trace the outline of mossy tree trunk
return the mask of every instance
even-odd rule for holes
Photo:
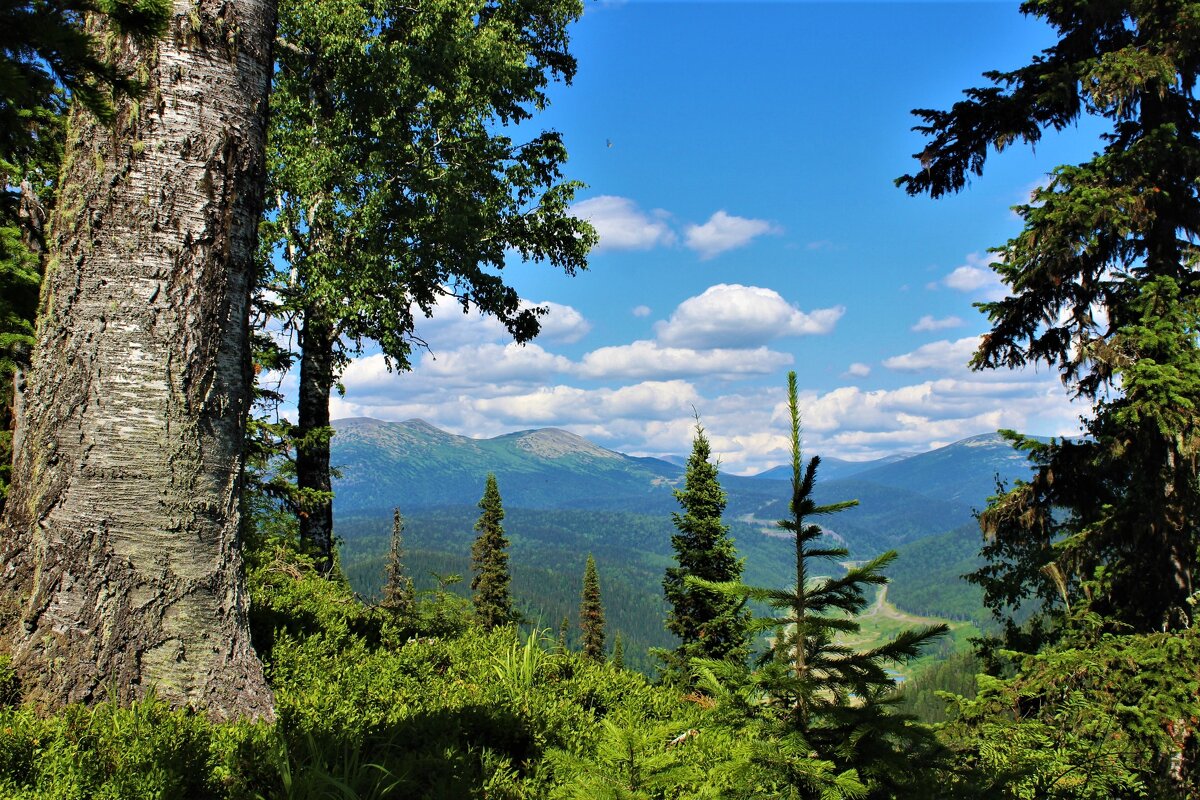
[[[46,707],[98,699],[131,700],[152,690],[175,705],[192,705],[220,718],[272,716],[272,698],[249,638],[238,525],[242,440],[249,400],[248,305],[262,188],[265,117],[275,13],[274,0],[175,0],[169,30],[162,40],[143,46],[109,37],[122,62],[146,81],[140,100],[122,102],[112,129],[77,109],[71,120],[58,205],[52,227],[33,366],[18,413],[13,487],[6,510],[2,551],[3,622],[12,659],[26,694]]]

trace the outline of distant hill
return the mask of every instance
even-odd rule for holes
[[[488,471],[495,473],[507,508],[608,511],[652,515],[666,519],[679,508],[672,492],[681,485],[684,468],[660,459],[629,456],[604,448],[569,432],[553,428],[521,431],[487,439],[474,439],[445,432],[419,419],[396,423],[359,418],[334,421],[332,460],[342,474],[335,482],[335,512],[340,516],[385,515],[396,505],[409,514],[429,509],[475,506]],[[1028,473],[1027,462],[996,434],[984,434],[920,455],[892,457],[866,463],[823,458],[816,496],[823,502],[857,498],[861,505],[828,520],[828,526],[858,555],[867,555],[932,534],[955,529],[971,521],[973,509],[982,508],[995,489],[997,477],[1007,482]],[[787,492],[773,476],[781,467],[753,476],[721,475],[721,482],[729,496],[728,519],[742,521],[752,531],[774,533],[774,521],[786,513]]]
[[[1009,484],[1016,478],[1028,476],[1029,466],[1027,459],[996,432],[971,437],[938,449],[865,470],[857,475],[859,479],[882,485],[910,489],[930,496],[963,503],[976,509],[982,509],[986,504],[987,498],[995,494],[997,477]]]
[[[899,454],[868,461],[852,461],[831,457],[822,457],[819,475],[820,480],[835,480],[852,476],[871,469],[903,460],[911,456],[911,454]],[[790,480],[792,471],[790,465],[785,464],[771,468],[751,477],[773,480]]]
[[[662,575],[671,558],[672,513],[680,510],[672,492],[682,484],[683,467],[660,459],[626,456],[559,429],[526,430],[483,440],[447,433],[423,421],[389,422],[359,418],[335,421],[331,460],[341,473],[334,483],[336,533],[341,540],[343,565],[356,590],[368,595],[378,591],[393,506],[400,508],[407,522],[408,565],[419,585],[430,586],[430,573],[470,575],[469,551],[486,473],[495,472],[508,517],[515,592],[526,614],[551,628],[577,608],[584,558],[594,552],[607,593],[610,625],[625,637],[632,665],[651,670],[645,648],[673,646],[663,626]],[[951,598],[927,589],[929,582],[952,581],[970,557],[972,508],[981,508],[994,490],[996,474],[1006,481],[1027,473],[1026,462],[994,434],[967,439],[928,453],[863,462],[824,459],[816,492],[819,503],[858,498],[860,505],[822,521],[830,534],[845,543],[854,558],[865,558],[894,547],[909,551],[896,568],[914,591],[893,590],[893,599],[970,618],[975,595],[957,593]],[[720,476],[728,498],[726,517],[751,584],[785,585],[793,574],[792,547],[774,523],[787,512],[787,483],[762,473],[757,476]],[[931,554],[950,556],[955,556],[924,579],[922,565]]]
[[[506,505],[533,508],[601,507],[625,510],[638,507],[647,496],[671,497],[670,491],[683,473],[682,468],[654,459],[638,459],[607,450],[579,436],[553,428],[515,432],[490,439],[475,439],[448,433],[420,420],[393,423],[363,418],[336,420],[331,457],[342,477],[335,481],[336,511],[359,514],[398,506],[410,510],[477,503],[488,471],[495,474]]]

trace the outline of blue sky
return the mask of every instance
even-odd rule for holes
[[[1071,404],[1056,375],[1048,371],[972,373],[964,366],[987,321],[971,304],[1001,291],[987,267],[988,252],[1019,230],[1012,208],[1057,164],[1085,160],[1097,146],[1094,128],[1073,130],[992,158],[986,175],[960,195],[936,201],[906,196],[892,180],[917,166],[910,155],[922,147],[911,108],[947,108],[988,69],[1017,67],[1053,40],[1048,28],[1019,14],[1016,3],[688,3],[634,2],[589,4],[571,39],[580,66],[573,85],[555,87],[552,105],[535,124],[563,131],[570,154],[568,176],[585,182],[574,211],[592,220],[602,236],[587,272],[569,278],[544,265],[512,263],[505,272],[525,298],[551,308],[542,337],[524,348],[506,344],[499,325],[448,306],[417,331],[432,346],[410,374],[389,374],[377,354],[357,359],[345,373],[346,395],[333,398],[333,417],[421,418],[459,434],[482,437],[532,427],[559,426],[623,452],[641,455],[682,454],[689,450],[695,407],[726,470],[745,474],[786,461],[784,385],[788,369],[798,371],[807,450],[854,460],[924,450],[1003,426],[1040,434],[1074,434],[1082,408]]]

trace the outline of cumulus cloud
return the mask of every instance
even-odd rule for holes
[[[577,372],[587,378],[627,378],[703,376],[725,378],[773,373],[793,363],[793,357],[789,354],[773,351],[764,346],[752,349],[727,349],[721,348],[702,350],[668,347],[653,341],[640,340],[627,345],[605,347],[585,354]]]
[[[990,266],[1001,260],[1001,255],[997,253],[982,255],[973,252],[966,257],[966,263],[957,267],[941,280],[941,284],[957,291],[968,293],[988,299],[1000,299],[1006,295],[1007,289]]]
[[[958,267],[943,279],[943,283],[948,287],[959,291],[970,292],[992,283],[994,278],[991,273],[986,270],[977,267],[964,265]]]
[[[355,359],[352,359],[342,372],[341,382],[348,386],[353,386],[357,391],[370,392],[376,390],[389,388],[394,385],[395,373],[389,370],[384,355],[378,353]]]
[[[343,371],[341,381],[356,398],[372,402],[390,402],[389,398],[401,394],[408,396],[464,390],[483,392],[486,387],[519,387],[545,383],[551,375],[571,373],[576,367],[569,358],[549,352],[537,344],[483,342],[434,353],[426,352],[414,360],[412,372],[389,371],[384,355],[378,353],[352,359]]]
[[[587,390],[563,385],[544,387],[532,392],[492,398],[482,398],[471,404],[478,410],[490,416],[497,417],[522,425],[529,424],[560,426],[566,423],[594,419],[594,412],[585,408],[584,400],[588,394]]]
[[[736,284],[717,284],[681,303],[667,320],[656,325],[656,334],[659,341],[668,346],[691,348],[730,348],[753,347],[775,338],[829,333],[845,312],[844,305],[804,312],[791,305],[774,290]]]
[[[689,409],[700,400],[696,388],[686,381],[647,381],[617,388],[584,389],[562,385],[540,388],[532,392],[476,400],[472,404],[477,411],[516,424],[531,424],[570,427],[583,423],[595,423],[613,419],[644,420],[686,418]]]
[[[619,196],[601,195],[575,204],[571,208],[572,215],[586,220],[594,226],[599,237],[598,250],[643,250],[674,244],[676,237],[664,220],[665,212],[658,211],[651,214],[644,213],[633,200]]]
[[[646,305],[638,305],[631,310],[632,315],[636,317],[643,318],[648,316],[652,313],[652,309]]]
[[[724,252],[744,246],[759,236],[773,232],[777,232],[777,228],[767,221],[746,218],[730,215],[720,209],[712,215],[709,220],[701,225],[688,225],[685,231],[685,243],[688,248],[697,252],[703,260],[710,259]]]
[[[541,317],[541,329],[538,337],[539,341],[574,343],[583,338],[591,329],[591,325],[581,313],[571,306],[552,302],[544,302],[526,305],[543,307],[547,309],[547,313]]]
[[[427,317],[414,307],[415,333],[418,338],[428,343],[435,350],[454,348],[465,344],[486,341],[501,341],[507,334],[501,324],[492,317],[483,315],[473,308],[464,309],[457,299],[449,296],[441,296],[431,310],[431,315]]]
[[[856,362],[849,365],[845,374],[852,377],[866,377],[870,375],[871,369],[869,365],[860,362]]]
[[[499,382],[534,383],[544,381],[549,374],[569,372],[573,366],[570,359],[550,353],[534,343],[522,345],[510,342],[506,344],[490,343],[464,347],[438,354],[426,354],[422,359],[420,369],[423,378],[445,381],[450,385],[473,385],[480,382]]]
[[[951,328],[958,327],[963,324],[963,320],[956,316],[950,316],[938,319],[930,315],[923,315],[918,322],[911,327],[912,331],[917,332],[936,331]]]
[[[960,370],[968,363],[979,345],[981,336],[970,336],[953,341],[941,340],[924,345],[911,352],[885,359],[882,364],[889,369],[900,371],[949,370]]]
[[[465,310],[456,298],[442,295],[431,310],[431,315],[427,318],[414,308],[415,335],[437,353],[471,344],[486,342],[509,342],[512,338],[503,325],[492,316],[481,314],[473,305]],[[541,330],[538,341],[573,343],[583,338],[591,329],[591,323],[576,309],[568,305],[547,301],[521,301],[521,308],[542,307],[548,312],[540,317]]]

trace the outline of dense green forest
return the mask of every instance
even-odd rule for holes
[[[563,136],[542,130],[515,144],[506,125],[528,122],[549,103],[548,85],[575,76],[568,29],[585,11],[579,0],[243,0],[239,3],[15,1],[0,9],[0,391],[6,393],[0,483],[0,796],[14,800],[102,798],[640,798],[1013,798],[1200,798],[1200,586],[1200,180],[1200,2],[1028,0],[1020,9],[1048,24],[1055,42],[1023,67],[992,73],[948,110],[915,110],[924,147],[899,189],[935,199],[964,190],[994,153],[1088,119],[1107,128],[1098,152],[1056,169],[1015,212],[1023,226],[990,263],[1006,292],[979,305],[990,325],[970,363],[978,370],[1043,366],[1058,373],[1084,411],[1085,437],[1068,441],[1001,432],[1030,466],[1029,476],[1001,487],[973,526],[930,535],[920,521],[877,524],[923,496],[919,484],[869,508],[870,481],[820,481],[820,458],[804,453],[797,373],[778,394],[790,464],[749,493],[775,493],[767,505],[725,491],[700,421],[682,480],[621,513],[584,501],[535,513],[502,504],[504,458],[464,506],[393,511],[390,497],[371,495],[377,514],[341,517],[334,537],[330,394],[353,354],[377,341],[390,367],[408,367],[417,317],[446,299],[487,315],[518,343],[538,335],[542,318],[498,274],[509,251],[569,274],[584,268],[596,231],[572,213]],[[279,393],[254,375],[298,369],[298,421],[278,419]],[[864,526],[856,552],[829,532]],[[956,480],[935,457],[927,480]],[[953,496],[930,519],[966,502]],[[962,473],[962,486],[994,478]]]
[[[646,654],[651,647],[672,647],[675,643],[663,624],[665,609],[660,587],[664,571],[670,564],[671,519],[631,513],[569,510],[553,511],[507,509],[506,525],[511,541],[513,589],[519,610],[534,624],[555,629],[562,618],[576,613],[586,553],[593,552],[603,581],[608,622],[612,631],[624,636],[626,665],[653,675],[657,663]],[[469,552],[471,526],[479,511],[472,507],[460,507],[405,514],[410,569],[418,588],[431,589],[437,585],[434,575],[470,575]],[[365,598],[377,598],[382,588],[389,534],[378,517],[338,518],[337,531],[343,541],[342,568],[353,589]],[[789,568],[778,557],[780,542],[767,542],[755,554],[749,580],[784,583]],[[745,526],[733,525],[734,530],[743,531],[746,542],[764,538]],[[572,531],[570,543],[563,542],[563,531]],[[631,561],[630,554],[644,554],[642,561]],[[460,584],[456,588],[466,596],[466,589]]]
[[[900,608],[916,614],[972,622],[981,627],[993,620],[983,603],[983,593],[979,586],[966,581],[964,577],[984,565],[980,554],[980,536],[977,524],[973,524],[944,533],[929,536],[897,548],[898,558],[889,569],[890,584],[887,598]]]

